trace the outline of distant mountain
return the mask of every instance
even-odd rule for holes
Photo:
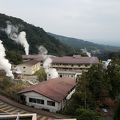
[[[68,37],[63,36],[54,34],[52,33],[47,33],[50,35],[61,41],[63,43],[69,46],[74,48],[75,49],[82,49],[86,48],[89,52],[90,51],[96,52],[94,51],[99,52],[97,51],[102,52],[107,52],[105,51],[111,52],[115,52],[120,50],[120,47],[111,46],[98,44],[91,42],[86,41],[81,39],[79,39]]]
[[[10,21],[13,25],[20,26],[19,32],[21,31],[25,31],[27,36],[26,35],[29,44],[30,46],[30,54],[38,53],[38,48],[40,45],[44,45],[47,49],[49,53],[50,54],[57,55],[61,55],[72,54],[74,52],[72,48],[71,48],[66,45],[65,45],[58,40],[52,36],[46,33],[42,28],[34,26],[34,25],[27,23],[24,21],[18,18],[13,17],[5,15],[6,14],[0,14],[0,29],[6,28],[7,24],[6,26],[6,21]],[[5,32],[4,32],[0,30],[0,40],[2,40],[8,52],[9,51],[17,51],[21,54],[24,54],[24,51],[22,46],[14,42],[13,40],[9,39]]]

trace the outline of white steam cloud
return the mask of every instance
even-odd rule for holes
[[[58,78],[59,76],[57,70],[54,68],[49,68],[48,77],[47,75],[48,79]]]
[[[44,60],[47,58],[47,53],[48,53],[47,49],[43,46],[42,45],[37,49],[39,50],[39,54],[41,54]]]
[[[47,55],[48,51],[47,50],[44,46],[40,46],[39,49],[40,53],[42,56],[44,60],[43,64],[43,68],[44,68],[47,75],[47,79],[51,79],[56,78],[59,76],[57,70],[55,68],[51,68],[52,60],[50,57],[50,56]]]
[[[29,53],[29,45],[26,39],[26,33],[23,31],[19,33],[18,37],[17,41],[18,40],[17,42],[21,44],[24,48],[26,55],[30,54]]]
[[[11,65],[7,59],[5,58],[6,54],[5,53],[5,49],[3,45],[1,39],[0,41],[0,69],[5,71],[6,72],[6,76],[13,78],[14,78],[14,74],[13,76],[11,69]]]
[[[86,50],[88,49],[85,48],[83,49],[81,49],[83,53],[84,53],[89,57],[91,57],[91,53]]]
[[[106,69],[107,69],[109,64],[110,64],[111,60],[111,59],[106,60],[108,61],[102,61],[103,65],[103,68]]]
[[[21,44],[24,48],[24,50],[27,56],[29,53],[29,45],[26,38],[26,33],[23,31],[19,33],[18,32],[19,27],[17,26],[12,25],[10,21],[5,22],[7,23],[7,26],[4,30],[10,39],[14,40],[15,42]]]

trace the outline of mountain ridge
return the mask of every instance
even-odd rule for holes
[[[0,13],[0,28],[5,29],[7,25],[6,26],[6,21],[10,21],[13,25],[18,26],[18,25],[22,26],[19,30],[19,32],[24,31],[26,32],[26,37],[28,42],[30,46],[30,54],[35,54],[39,52],[38,49],[39,46],[42,45],[46,47],[49,53],[49,54],[58,55],[64,55],[73,53],[73,49],[69,47],[66,45],[65,45],[58,40],[52,36],[46,33],[43,28],[37,27],[22,20],[22,19],[10,16],[3,14]],[[9,39],[7,35],[4,31],[0,31],[0,39],[2,40],[5,47],[7,51],[11,50],[13,51],[17,51],[21,53],[19,54],[24,54],[24,51],[22,46],[16,43],[12,40],[10,38]]]
[[[108,51],[115,52],[120,50],[120,47],[107,45],[101,44],[96,43],[87,41],[85,40],[72,37],[68,37],[60,35],[55,34],[48,32],[49,35],[51,35],[57,39],[58,39],[63,43],[67,45],[76,49],[82,49],[86,48],[86,49],[91,51],[92,50],[97,50],[97,49],[101,51],[101,52],[106,51]]]

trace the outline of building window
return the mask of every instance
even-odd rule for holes
[[[34,98],[29,98],[29,102],[36,103],[36,99]]]
[[[88,64],[85,64],[85,67],[88,67]]]
[[[51,106],[55,106],[55,102],[51,101],[47,101],[47,105]]]
[[[44,100],[40,99],[36,99],[37,101],[37,103],[42,104],[44,104]]]
[[[62,78],[62,75],[59,76]]]
[[[44,100],[41,99],[29,98],[29,102],[41,104],[44,104]]]

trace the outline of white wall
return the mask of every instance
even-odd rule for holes
[[[32,67],[24,65],[19,65],[18,67],[19,67],[21,72],[23,73],[21,74],[27,74],[32,75]]]
[[[53,100],[50,99],[46,97],[41,95],[34,92],[27,92],[29,93],[24,93],[24,94],[26,97],[26,104],[30,106],[34,106],[36,108],[41,108],[48,109],[51,111],[49,112],[54,112],[58,111],[62,108],[62,104],[61,106],[62,103],[60,103],[54,101],[54,102],[55,102],[55,106],[51,106],[47,105],[47,101],[53,101]],[[29,98],[33,98],[40,99],[44,100],[44,104],[33,103],[29,102]]]
[[[76,79],[75,78],[75,74],[77,73],[73,72],[68,71],[70,72],[62,71],[58,71],[59,77],[68,77]]]
[[[23,64],[17,66],[20,70],[22,73],[22,74],[31,75],[33,74],[40,69],[40,66],[41,68],[39,61],[38,63],[32,66],[27,65]]]
[[[55,112],[60,110],[63,109],[66,103],[66,100],[69,100],[74,92],[75,92],[75,89],[74,89],[71,91],[70,92],[67,96],[65,100],[61,101],[60,103],[50,99],[44,96],[34,92],[31,92],[23,93],[24,96],[26,96],[26,104],[29,106],[34,106],[36,108],[42,108],[47,109],[51,112]],[[31,102],[29,102],[29,98],[41,99],[44,100],[44,104],[35,103]],[[51,101],[55,102],[55,106],[53,106],[47,105],[47,101]]]
[[[83,75],[81,74],[83,73],[73,72],[68,71],[70,72],[62,71],[58,71],[59,77],[62,77],[60,76],[65,77],[69,77],[75,79],[79,76]]]

